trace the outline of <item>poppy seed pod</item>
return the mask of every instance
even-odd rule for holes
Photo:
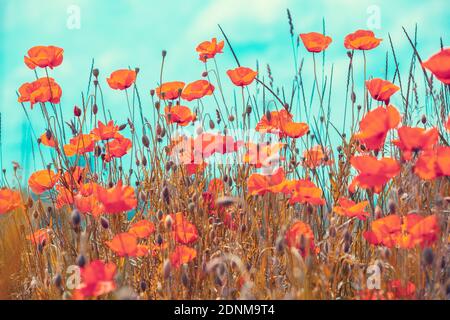
[[[162,50],[162,55],[163,59],[165,56],[166,58],[167,52],[166,50]]]
[[[109,224],[108,220],[104,217],[102,216],[100,219],[101,226],[105,229],[108,229],[109,228]]]
[[[142,141],[143,145],[147,148],[149,148],[150,143],[149,138],[145,135],[142,136]]]
[[[74,227],[78,227],[81,221],[81,217],[80,212],[76,209],[74,209],[71,214],[71,217],[72,223]]]
[[[166,259],[163,264],[163,278],[165,279],[169,278],[171,271],[171,264],[169,260],[167,259]]]

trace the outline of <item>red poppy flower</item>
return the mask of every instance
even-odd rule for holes
[[[110,120],[106,125],[102,122],[98,120],[98,126],[91,131],[92,138],[96,140],[96,141],[112,139],[116,137],[119,131],[119,126],[115,125],[114,124],[113,120]]]
[[[382,245],[390,248],[394,247],[405,248],[405,249],[412,248],[418,245],[422,247],[430,246],[437,240],[439,232],[439,228],[436,215],[433,215],[425,217],[415,214],[409,214],[402,217],[394,214],[372,221],[370,230],[363,233],[364,238],[372,245]]]
[[[78,166],[74,166],[76,167],[69,167],[64,173],[61,178],[61,184],[67,188],[70,189],[79,189],[82,184],[83,184],[85,175],[85,168]]]
[[[257,76],[257,72],[252,70],[252,69],[245,67],[240,67],[227,71],[227,74],[234,85],[243,87],[248,85],[252,83],[256,77]]]
[[[116,289],[115,279],[117,268],[115,264],[111,262],[107,263],[100,260],[95,260],[90,263],[84,267],[80,269],[81,283],[80,287],[76,289],[73,293],[73,299],[83,299],[97,297],[111,292]]]
[[[192,248],[188,247],[184,245],[180,245],[175,248],[174,252],[171,253],[170,258],[171,265],[175,268],[177,268],[181,267],[181,265],[189,263],[191,261],[196,258],[197,254],[196,250]]]
[[[28,184],[31,190],[36,194],[40,194],[53,188],[59,178],[59,174],[51,170],[44,169],[36,172],[32,173],[28,181]]]
[[[430,70],[435,77],[442,82],[446,84],[450,84],[450,48],[442,50],[431,57],[427,61],[423,62],[422,66],[427,69]]]
[[[80,212],[84,214],[91,214],[95,217],[99,216],[105,212],[104,207],[102,203],[100,203],[95,194],[85,194],[84,196],[82,191],[81,191],[76,195],[74,197],[74,205],[79,211]]]
[[[105,212],[111,214],[129,211],[135,209],[137,204],[137,200],[135,194],[135,190],[130,186],[123,186],[120,179],[115,186],[111,188],[106,189],[101,186],[96,187],[96,194],[99,201],[103,204]]]
[[[398,132],[399,140],[393,140],[393,143],[397,146],[402,150],[402,155],[405,160],[411,160],[412,154],[417,153],[423,150],[430,150],[434,147],[437,142],[439,137],[439,133],[437,129],[433,128],[426,130],[422,128],[416,127],[410,127],[402,126],[397,130]]]
[[[208,192],[214,195],[218,195],[219,193],[223,192],[224,188],[224,183],[222,179],[215,178],[210,181],[208,186],[207,191]]]
[[[365,189],[373,189],[374,193],[379,193],[387,182],[398,174],[401,168],[397,161],[391,158],[384,158],[378,159],[372,156],[366,155],[362,156],[353,156],[350,161],[352,165],[359,173],[353,180],[349,188],[350,192],[355,192],[356,186]]]
[[[288,181],[284,191],[285,194],[290,188],[291,196],[289,201],[291,204],[298,203],[314,205],[323,205],[327,202],[322,198],[323,194],[322,190],[315,185],[312,181],[305,179],[301,180],[296,180]]]
[[[391,105],[390,105],[385,108],[381,106],[367,113],[360,122],[360,131],[354,135],[354,138],[358,140],[365,145],[368,150],[377,150],[381,148],[385,141],[388,131],[396,127],[400,121],[400,115],[397,109]]]
[[[26,239],[30,241],[34,245],[43,245],[48,242],[50,229],[42,228],[29,235],[26,236]]]
[[[300,34],[300,38],[301,38],[306,49],[310,52],[318,53],[328,48],[329,44],[332,42],[332,38],[316,32],[309,32],[311,33],[306,33]]]
[[[396,279],[398,280],[392,280],[388,282],[387,288],[388,292],[387,293],[388,298],[392,300],[407,299],[411,300],[415,298],[416,292],[416,288],[413,282],[407,281],[405,284],[403,281]]]
[[[285,237],[286,241],[288,247],[292,248],[296,248],[302,256],[302,257],[306,257],[307,255],[315,253],[316,251],[314,240],[314,236],[313,232],[311,228],[308,224],[301,221],[297,221],[292,225],[286,233]]]
[[[219,134],[213,134],[204,132],[197,136],[192,142],[192,151],[195,159],[200,162],[216,153],[223,154],[235,152],[244,144],[241,140],[236,141],[232,136],[223,135]]]
[[[188,84],[183,90],[181,96],[181,98],[185,100],[190,101],[203,98],[203,97],[208,95],[212,95],[213,92],[215,88],[214,87],[211,83],[206,80],[198,80]]]
[[[388,81],[378,78],[366,81],[366,86],[372,98],[378,101],[382,101],[388,106],[391,96],[397,92],[400,88],[394,84]]]
[[[180,81],[172,81],[174,82],[169,82],[163,83],[160,87],[156,88],[156,93],[159,98],[163,100],[174,100],[179,98],[182,92],[185,85],[185,83]]]
[[[195,242],[198,238],[198,232],[196,226],[187,220],[184,216],[182,212],[175,213],[175,220],[173,226],[173,230],[175,239],[178,243],[183,244],[190,244]]]
[[[280,137],[285,137],[298,138],[306,134],[309,130],[309,126],[305,123],[298,122],[293,122],[293,116],[284,109],[280,111],[272,111],[270,114],[269,119],[265,114],[261,119],[256,126],[256,131],[261,132],[278,133]]]
[[[263,195],[270,192],[275,192],[275,187],[281,188],[279,185],[283,183],[285,179],[285,174],[284,170],[281,166],[271,175],[263,175],[255,173],[251,174],[247,182],[247,186],[248,190],[251,195]]]
[[[165,115],[168,123],[170,124],[175,123],[181,126],[186,126],[191,122],[195,121],[196,119],[196,114],[192,113],[190,109],[186,106],[176,105],[177,106],[173,106],[169,107],[169,106],[165,107]]]
[[[119,256],[124,257],[122,256],[133,257],[139,257],[147,255],[148,251],[146,250],[146,246],[138,245],[136,236],[130,233],[124,232],[126,233],[121,233],[116,235],[111,241],[106,242],[107,246]]]
[[[334,162],[330,159],[328,152],[321,147],[323,146],[318,145],[308,150],[304,151],[303,156],[304,160],[303,161],[303,165],[311,169],[314,169],[320,166],[323,166],[330,165]]]
[[[105,146],[106,153],[104,159],[107,162],[111,161],[112,158],[120,158],[126,154],[132,147],[132,142],[130,139],[126,138],[119,134],[116,134],[116,135],[115,139],[106,143],[106,148]]]
[[[47,135],[49,134],[45,133],[40,136],[40,142],[44,145],[48,146],[49,147],[55,148],[57,146],[57,142],[52,135]]]
[[[369,217],[369,213],[364,211],[365,207],[370,203],[368,201],[364,201],[357,203],[351,200],[344,197],[342,197],[338,199],[337,206],[336,205],[333,209],[334,212],[340,215],[345,216],[351,218],[356,217],[361,220],[366,220],[367,217]]]
[[[133,70],[124,69],[120,69],[115,71],[111,73],[110,77],[106,79],[108,84],[112,89],[119,90],[123,90],[128,88],[135,82],[137,73]]]
[[[55,190],[56,188],[57,193],[56,202],[56,209],[60,209],[66,205],[72,205],[74,202],[74,196],[73,191],[72,191],[61,185],[56,185]]]
[[[144,219],[132,224],[129,228],[129,233],[139,238],[146,238],[152,234],[155,230],[155,225],[151,222],[147,220]]]
[[[196,50],[199,54],[199,59],[204,62],[205,62],[209,59],[214,58],[217,53],[224,53],[222,52],[224,45],[224,41],[220,41],[218,44],[216,38],[212,38],[212,40],[210,41],[205,41],[201,43],[197,46]]]
[[[279,151],[283,148],[285,144],[277,142],[272,144],[266,143],[257,144],[251,143],[246,143],[247,151],[243,156],[243,162],[255,166],[256,168],[267,167],[271,166],[275,162],[279,160],[283,160],[285,158],[279,157]]]
[[[29,102],[32,110],[35,103],[44,103],[49,102],[55,104],[59,103],[62,94],[62,90],[60,86],[55,82],[53,78],[44,77],[30,83],[25,83],[18,89],[19,95],[18,102]]]
[[[352,50],[370,50],[375,48],[379,45],[382,40],[375,37],[374,32],[367,30],[358,30],[351,34],[350,34],[345,37],[344,44],[345,48]]]
[[[18,208],[22,206],[21,195],[19,191],[11,189],[4,188],[0,188],[0,215],[3,214],[13,211]]]
[[[450,176],[450,147],[439,146],[439,147],[433,150],[426,151],[421,154],[418,159],[416,163],[414,168],[414,172],[421,178],[426,180],[430,180],[438,177],[445,176]]]
[[[24,62],[29,68],[33,70],[37,67],[44,68],[48,67],[51,69],[61,64],[63,60],[63,55],[64,49],[54,46],[35,46],[28,50],[28,56],[24,56]]]
[[[93,135],[87,134],[80,134],[75,137],[70,139],[70,143],[63,146],[64,151],[66,155],[66,156],[70,157],[76,155],[76,154],[81,155],[88,153],[93,151],[95,146],[95,141],[92,136]]]

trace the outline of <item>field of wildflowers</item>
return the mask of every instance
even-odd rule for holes
[[[30,71],[25,83],[17,85],[17,104],[27,116],[40,117],[47,130],[35,133],[36,159],[41,168],[29,176],[27,185],[21,185],[16,174],[21,164],[13,162],[12,177],[3,176],[0,192],[0,299],[404,299],[448,299],[450,292],[449,218],[450,204],[450,50],[441,45],[430,58],[420,55],[415,37],[404,30],[404,41],[411,49],[408,74],[401,74],[391,39],[380,39],[370,30],[357,30],[340,40],[319,32],[294,33],[293,18],[287,10],[294,57],[298,64],[293,82],[283,87],[274,86],[270,66],[251,68],[240,64],[238,51],[233,49],[232,34],[226,34],[219,25],[216,36],[196,45],[200,65],[196,81],[186,83],[180,79],[166,79],[164,71],[169,53],[162,51],[159,77],[153,83],[139,83],[139,68],[100,70],[93,64],[89,74],[89,84],[69,118],[62,116],[63,86],[52,74],[53,68],[64,68],[64,49],[54,45],[34,45],[24,54],[24,67]],[[330,45],[346,47],[348,70],[345,79],[333,79],[333,70],[324,70],[325,52]],[[376,78],[366,72],[370,60],[372,50],[387,50],[384,78]],[[129,114],[125,119],[113,119],[104,98],[107,94],[122,101]],[[332,81],[346,82],[346,103],[336,111],[332,95]],[[225,46],[237,64],[222,71],[217,65]],[[333,123],[330,119],[331,112],[344,112],[347,123]],[[394,61],[393,77],[388,80],[388,57]],[[363,70],[365,82],[355,81],[353,74]],[[313,74],[304,74],[304,64],[313,64]],[[225,81],[236,89],[231,93],[223,89]],[[394,95],[401,104],[389,103]]]

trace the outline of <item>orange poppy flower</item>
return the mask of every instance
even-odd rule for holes
[[[85,175],[85,168],[78,166],[74,166],[76,167],[69,167],[64,173],[61,178],[61,184],[67,188],[70,189],[78,189],[83,183]]]
[[[47,243],[49,239],[49,235],[50,229],[42,228],[29,235],[26,236],[26,239],[30,241],[34,245],[40,245],[42,246]]]
[[[431,57],[426,61],[422,63],[423,67],[431,71],[432,74],[439,80],[445,84],[450,84],[450,48],[442,50]]]
[[[416,163],[414,168],[414,172],[421,178],[426,180],[430,180],[438,177],[445,176],[450,176],[450,147],[440,146],[434,150],[424,151],[419,157]]]
[[[132,142],[130,139],[126,138],[119,134],[116,134],[116,135],[115,139],[106,143],[106,153],[104,159],[107,162],[111,161],[112,158],[119,158],[125,155],[132,147]]]
[[[308,150],[304,151],[303,156],[304,160],[303,161],[303,165],[311,169],[314,169],[320,166],[323,166],[330,165],[334,162],[329,158],[328,151],[323,150],[322,146],[318,145],[317,145]]]
[[[384,158],[378,159],[373,156],[366,155],[362,156],[353,156],[350,161],[352,165],[359,173],[353,180],[349,188],[350,192],[355,192],[356,186],[365,189],[373,189],[374,193],[379,193],[387,182],[398,174],[401,168],[397,161],[391,158]]]
[[[234,137],[220,134],[213,134],[204,132],[197,136],[192,142],[192,150],[195,160],[201,161],[205,158],[209,157],[216,153],[223,154],[235,152],[244,144],[241,140],[235,142]],[[198,158],[199,155],[202,158]]]
[[[365,145],[368,150],[379,150],[384,144],[388,131],[396,127],[400,121],[400,115],[397,109],[391,105],[390,105],[385,108],[381,106],[367,113],[360,122],[360,131],[354,134],[354,138],[358,140]]]
[[[0,214],[5,214],[14,210],[22,206],[21,195],[19,191],[11,189],[4,188],[0,188]]]
[[[124,69],[120,69],[115,71],[111,73],[110,77],[106,79],[108,84],[112,89],[119,90],[123,90],[128,88],[135,82],[137,73],[133,70]]]
[[[102,203],[100,203],[95,194],[83,195],[84,194],[80,191],[77,195],[74,196],[74,206],[81,212],[79,213],[87,214],[91,214],[95,217],[97,217],[104,213],[104,207]]]
[[[146,251],[146,246],[138,245],[136,236],[130,233],[124,232],[126,233],[121,233],[114,236],[112,240],[106,242],[107,246],[119,256],[124,257],[124,256],[131,257],[139,257],[147,255],[149,251]]]
[[[159,87],[155,90],[158,97],[163,100],[174,100],[179,98],[182,92],[185,85],[185,83],[180,81],[174,81],[172,82],[168,82],[164,83]]]
[[[310,52],[318,53],[328,48],[329,44],[332,42],[332,38],[316,32],[312,32],[308,33],[304,33],[300,34],[300,37],[306,49]]]
[[[223,192],[224,188],[224,183],[222,179],[215,178],[210,181],[208,186],[207,191],[208,192],[214,195],[218,195],[219,193]]]
[[[297,221],[292,225],[286,233],[285,237],[286,241],[288,247],[292,248],[296,248],[303,257],[316,252],[314,240],[314,236],[313,232],[311,228],[308,224],[301,221]]]
[[[287,183],[288,189],[291,189],[291,197],[289,201],[291,204],[298,203],[314,205],[323,205],[327,202],[322,198],[323,194],[322,190],[315,185],[312,181],[305,179],[303,180],[293,180]]]
[[[212,38],[212,40],[210,41],[205,41],[201,43],[197,46],[196,50],[199,54],[199,59],[204,62],[205,62],[209,59],[214,58],[216,54],[220,53],[224,53],[222,52],[224,45],[224,41],[220,41],[218,44],[216,38]]]
[[[437,240],[439,232],[439,228],[436,215],[433,215],[425,217],[415,214],[409,214],[403,217],[394,214],[372,221],[370,230],[363,233],[364,238],[372,245],[382,245],[390,248],[395,247],[403,248],[407,249],[412,248],[418,245],[422,247],[430,246]]]
[[[366,86],[369,92],[373,99],[384,102],[388,106],[391,96],[397,92],[400,88],[394,84],[386,80],[384,80],[379,78],[375,78],[366,82]]]
[[[88,153],[93,151],[95,146],[95,141],[92,136],[93,135],[87,134],[80,134],[70,139],[70,143],[63,146],[64,151],[66,155],[66,156],[70,157],[76,155],[76,154],[81,155]]]
[[[175,220],[173,226],[173,230],[175,239],[178,243],[183,244],[190,244],[195,242],[198,238],[198,233],[197,229],[195,225],[186,220],[182,212],[175,213]]]
[[[168,123],[170,124],[175,123],[181,126],[186,126],[191,122],[195,121],[196,119],[196,114],[192,113],[190,109],[186,106],[176,105],[177,106],[173,106],[169,107],[169,106],[165,107],[165,115]]]
[[[171,253],[170,258],[171,265],[175,268],[177,268],[181,267],[181,265],[189,263],[191,261],[196,258],[197,254],[196,250],[192,248],[188,247],[184,245],[180,245],[175,248],[174,252]]]
[[[53,188],[59,178],[59,174],[51,170],[43,169],[45,170],[40,170],[32,173],[28,181],[28,184],[31,190],[36,194],[40,194]]]
[[[47,146],[50,147],[55,148],[57,146],[57,142],[51,134],[49,139],[47,133],[45,133],[40,136],[40,140],[42,144]]]
[[[18,102],[29,102],[32,110],[35,103],[44,103],[49,102],[55,104],[59,103],[62,94],[62,90],[60,86],[55,82],[53,78],[44,77],[30,83],[25,83],[18,89],[19,95]]]
[[[74,203],[74,198],[73,191],[70,190],[61,185],[56,185],[55,190],[56,188],[57,193],[56,202],[56,209],[60,209],[66,205],[70,205]]]
[[[369,30],[358,30],[351,34],[350,34],[345,37],[344,44],[345,48],[352,50],[370,50],[378,47],[382,39],[376,38],[373,32]]]
[[[112,262],[106,263],[100,260],[94,260],[80,270],[81,282],[80,287],[74,290],[72,298],[75,300],[97,297],[111,292],[116,289],[116,285],[115,280],[117,269],[116,265]]]
[[[122,180],[119,180],[115,186],[111,188],[106,189],[101,186],[96,187],[96,195],[99,201],[103,204],[105,212],[111,214],[125,212],[135,209],[137,205],[137,199],[135,195],[135,191],[133,187],[129,186],[122,186]]]
[[[369,217],[369,213],[364,211],[365,207],[370,203],[368,201],[364,201],[357,203],[351,200],[344,197],[342,197],[338,199],[337,206],[334,206],[333,211],[339,215],[345,216],[351,218],[356,217],[361,220],[366,220],[367,217]]]
[[[256,77],[257,76],[257,72],[252,70],[252,69],[245,67],[240,67],[227,71],[227,74],[234,85],[243,87],[248,85],[252,83]]]
[[[285,181],[285,174],[284,170],[281,166],[271,175],[263,175],[255,173],[251,174],[247,182],[247,186],[248,190],[251,195],[263,195],[270,192],[274,192],[279,189],[281,184]]]
[[[423,150],[430,150],[434,147],[437,142],[439,137],[439,133],[437,129],[433,128],[426,130],[423,128],[402,126],[397,130],[398,132],[399,140],[393,140],[393,143],[402,150],[402,155],[405,160],[411,160],[413,153],[417,153]]]
[[[272,111],[270,114],[270,118],[269,120],[265,114],[263,116],[256,126],[256,131],[261,132],[278,133],[280,137],[285,137],[298,138],[306,134],[309,130],[309,126],[305,123],[298,123],[293,121],[293,116],[284,109],[280,111]]]
[[[28,50],[28,56],[24,56],[24,62],[29,68],[33,70],[37,67],[44,68],[48,67],[51,69],[61,64],[63,60],[63,55],[64,49],[54,46],[35,46]]]
[[[110,120],[106,125],[102,122],[98,120],[98,126],[91,131],[91,137],[97,141],[103,140],[107,140],[112,139],[116,137],[119,131],[119,126],[115,125],[114,124],[113,120]]]
[[[133,235],[134,235],[139,238],[146,238],[152,234],[155,230],[155,225],[151,222],[147,220],[144,219],[137,222],[131,225],[128,232]]]
[[[213,92],[215,88],[214,87],[211,83],[206,80],[198,80],[188,84],[183,90],[181,96],[181,98],[185,100],[190,101],[203,98],[205,96],[212,95]]]
[[[243,156],[243,162],[254,166],[258,168],[271,166],[273,162],[284,159],[283,157],[279,158],[279,151],[283,148],[285,144],[277,142],[272,144],[266,143],[257,144],[253,143],[246,143],[247,151]]]

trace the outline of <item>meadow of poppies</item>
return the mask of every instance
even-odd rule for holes
[[[395,57],[394,47],[369,30],[357,30],[343,39],[307,30],[295,35],[290,28],[294,52],[305,57],[295,73],[295,81],[282,89],[274,86],[270,68],[240,65],[239,52],[233,48],[233,35],[216,30],[195,48],[201,62],[196,81],[186,83],[180,79],[166,79],[164,72],[168,53],[162,50],[160,75],[151,83],[139,82],[139,69],[99,70],[94,64],[90,72],[89,86],[75,106],[64,102],[64,85],[52,74],[55,68],[64,68],[64,49],[54,45],[30,44],[29,52],[21,52],[29,77],[17,85],[17,108],[34,118],[39,117],[47,129],[35,134],[36,160],[41,168],[30,175],[23,186],[15,174],[20,164],[13,164],[11,176],[3,178],[0,193],[0,297],[6,299],[401,299],[447,299],[450,293],[449,266],[450,154],[450,49],[437,45],[433,56],[422,56],[411,36],[405,30],[403,46],[411,48],[410,72],[402,75],[395,60],[393,77],[379,78],[366,72],[367,64],[384,62],[370,60],[372,50],[385,50]],[[348,71],[345,79],[347,90],[346,123],[332,123],[329,113],[336,111],[330,98],[330,85],[323,78],[323,56],[329,46],[345,46]],[[120,119],[113,118],[103,98],[114,93],[114,99],[121,99],[129,115]],[[219,68],[217,63],[225,53],[234,56],[236,65]],[[352,75],[363,70],[365,81],[356,81]],[[305,74],[302,64],[313,64],[313,73]],[[71,118],[64,117],[61,108],[73,108]],[[233,88],[234,94],[224,91],[225,86]],[[427,109],[420,103],[427,100]]]

